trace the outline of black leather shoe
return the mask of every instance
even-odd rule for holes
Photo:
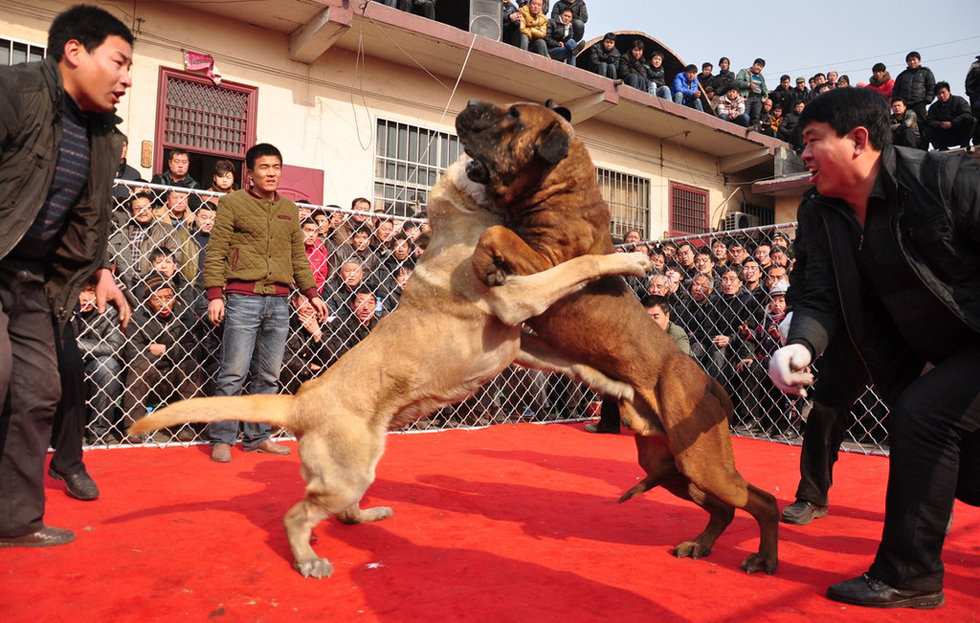
[[[71,530],[66,530],[45,526],[39,530],[31,534],[17,537],[0,537],[0,548],[11,547],[42,547],[62,545],[69,543],[74,540],[75,536]]]
[[[853,579],[831,585],[826,593],[829,599],[840,602],[855,605],[880,608],[894,608],[903,607],[919,609],[931,609],[941,607],[945,603],[943,591],[933,592],[907,590],[894,588],[866,573]]]
[[[822,518],[828,514],[827,506],[819,506],[807,500],[798,500],[783,510],[782,517],[782,522],[795,525],[805,525],[810,523],[815,519]]]
[[[588,423],[584,425],[584,431],[589,433],[612,434],[618,434],[621,432],[618,430],[607,430],[599,428],[599,424],[595,423]]]
[[[81,470],[68,474],[64,474],[49,467],[48,473],[53,479],[64,481],[68,495],[77,499],[85,501],[96,500],[99,496],[99,490],[95,482],[87,473],[83,466]]]

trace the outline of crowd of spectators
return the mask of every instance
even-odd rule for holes
[[[121,161],[120,171],[132,181],[116,189],[115,223],[108,246],[114,273],[135,312],[125,334],[110,317],[93,311],[93,289],[83,290],[71,319],[85,363],[90,411],[88,442],[142,441],[122,435],[127,425],[161,404],[211,393],[223,330],[208,319],[208,301],[203,287],[202,270],[220,195],[234,190],[234,164],[223,159],[216,162],[207,193],[187,172],[191,156],[181,149],[168,154],[166,170],[152,179],[169,187],[165,189],[148,186]],[[280,386],[290,392],[323,370],[366,334],[374,324],[396,306],[403,287],[428,241],[427,224],[372,211],[371,201],[361,196],[351,201],[351,208],[299,206],[305,251],[321,298],[328,304],[329,318],[320,323],[303,293],[291,298],[293,312]],[[199,430],[188,427],[169,433],[184,441],[193,439]]]

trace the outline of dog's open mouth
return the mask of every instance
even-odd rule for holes
[[[486,165],[480,161],[473,159],[466,164],[466,173],[468,178],[472,181],[479,184],[487,184],[490,180],[490,172]]]

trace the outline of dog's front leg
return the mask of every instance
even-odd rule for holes
[[[494,226],[485,230],[481,235],[472,257],[472,268],[477,276],[482,282],[491,287],[502,285],[510,275],[527,275],[543,271],[552,266],[550,261],[533,250],[517,234],[503,226]]]

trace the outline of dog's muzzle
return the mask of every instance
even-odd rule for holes
[[[485,164],[477,160],[473,159],[466,163],[466,176],[472,181],[476,183],[486,185],[490,180],[490,174],[489,170]]]

